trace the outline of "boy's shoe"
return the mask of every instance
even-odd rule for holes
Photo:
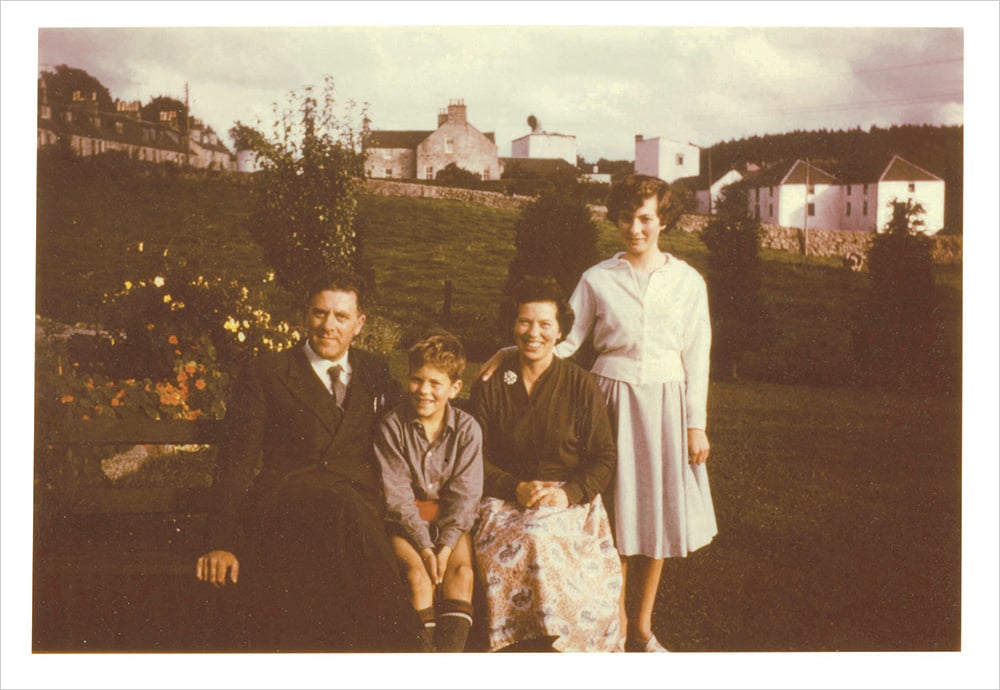
[[[654,635],[651,635],[649,639],[644,642],[640,642],[627,639],[625,643],[625,652],[670,652],[666,648],[662,646]]]

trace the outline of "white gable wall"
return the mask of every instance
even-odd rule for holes
[[[700,175],[700,159],[699,148],[691,144],[685,144],[667,139],[658,137],[647,139],[635,139],[635,172],[658,177],[670,183],[680,178]]]
[[[925,234],[934,235],[944,227],[945,184],[943,180],[918,180],[913,182],[901,181],[883,181],[878,183],[876,228],[878,232],[883,232],[892,215],[891,202],[895,200],[900,201],[910,200],[923,206],[925,213],[919,218],[924,221]],[[913,191],[908,190],[912,183]]]
[[[562,159],[576,167],[577,147],[575,136],[567,135],[540,133],[533,133],[511,141],[512,158]]]

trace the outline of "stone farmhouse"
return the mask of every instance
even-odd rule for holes
[[[798,160],[776,164],[747,177],[749,212],[764,223],[797,228],[851,230],[866,232],[881,232],[891,217],[890,202],[908,200],[922,205],[925,211],[922,218],[925,234],[934,235],[944,227],[945,185],[943,179],[894,154],[887,163],[856,171],[842,179],[808,162]]]
[[[463,100],[453,100],[438,115],[438,129],[430,131],[375,130],[371,132],[371,140],[366,149],[365,169],[367,177],[433,180],[438,172],[451,163],[479,175],[484,180],[500,179],[502,172],[494,132],[479,132],[467,119],[467,108]]]
[[[160,111],[160,122],[151,122],[141,119],[141,102],[115,100],[115,112],[101,112],[98,105],[97,93],[74,92],[69,106],[50,103],[44,78],[40,78],[38,85],[39,96],[37,148],[58,145],[66,146],[78,156],[91,156],[112,151],[122,151],[132,159],[160,163],[168,163],[195,168],[233,171],[237,168],[235,158],[210,127],[192,116],[187,123],[180,122],[180,115],[176,110]]]

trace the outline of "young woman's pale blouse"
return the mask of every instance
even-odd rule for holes
[[[595,374],[635,385],[673,381],[684,381],[688,427],[705,429],[711,335],[706,284],[700,274],[686,262],[667,253],[665,265],[651,273],[644,291],[631,264],[619,253],[585,271],[569,301],[577,316],[572,330],[556,348],[556,354],[563,358],[570,357],[591,334],[598,357],[591,369]]]

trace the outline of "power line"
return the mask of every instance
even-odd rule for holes
[[[873,106],[877,107],[907,105],[923,102],[950,101],[963,99],[963,92],[954,92],[915,97],[911,97],[850,103],[816,105],[798,108],[778,109],[774,112],[783,114],[802,113],[818,113],[857,109]]]

